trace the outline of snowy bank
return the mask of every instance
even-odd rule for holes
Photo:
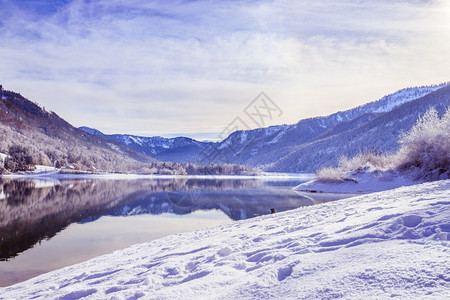
[[[297,191],[311,193],[335,193],[358,194],[364,194],[383,191],[405,186],[417,185],[420,182],[412,180],[394,171],[386,171],[384,172],[355,172],[348,177],[351,179],[338,181],[329,182],[318,180],[314,180],[300,184],[293,189]]]
[[[222,226],[173,236],[138,245],[40,276],[13,286],[0,289],[0,298],[9,299],[39,298],[78,299],[86,296],[90,299],[134,299],[142,297],[146,299],[243,299],[268,298],[289,299],[348,298],[359,299],[397,297],[404,299],[450,299],[450,180],[422,184],[356,197],[237,222]]]
[[[54,180],[55,179],[103,179],[108,180],[112,179],[115,180],[154,179],[211,179],[223,180],[250,179],[273,180],[285,180],[289,179],[296,180],[311,180],[317,177],[311,173],[274,173],[266,172],[260,175],[172,175],[150,174],[117,173],[69,173],[59,172],[61,170],[49,167],[45,170],[45,166],[38,166],[37,171],[25,173],[0,174],[0,178],[21,179],[31,179],[38,178]]]

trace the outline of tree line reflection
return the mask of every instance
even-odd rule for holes
[[[128,216],[140,214],[158,214],[169,213],[182,215],[201,210],[219,209],[234,220],[239,220],[270,213],[271,208],[281,211],[312,204],[311,200],[299,196],[287,188],[279,188],[257,179],[236,180],[232,179],[204,179],[170,178],[171,179],[113,180],[53,180],[48,181],[0,179],[0,260],[6,260],[32,247],[43,240],[51,238],[71,224],[91,222],[105,215],[116,216]]]

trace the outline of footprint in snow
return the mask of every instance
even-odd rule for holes
[[[291,266],[285,266],[287,267],[279,268],[278,271],[277,277],[279,281],[283,281],[284,280],[291,275],[293,271],[293,267]]]
[[[90,296],[91,295],[97,292],[97,289],[91,289],[87,290],[84,290],[74,291],[63,296],[64,297],[58,298],[61,300],[75,300]]]
[[[221,249],[216,253],[220,256],[223,257],[227,256],[232,253],[232,250],[230,248],[226,247],[225,247]]]

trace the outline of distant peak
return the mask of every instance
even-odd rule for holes
[[[96,129],[85,126],[82,126],[77,128],[83,131],[92,135],[105,135],[102,132]]]

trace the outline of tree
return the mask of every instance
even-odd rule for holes
[[[4,164],[4,168],[12,172],[25,171],[29,171],[35,169],[34,161],[30,153],[29,149],[23,146],[19,145],[11,145],[8,150],[9,156],[5,160]]]

